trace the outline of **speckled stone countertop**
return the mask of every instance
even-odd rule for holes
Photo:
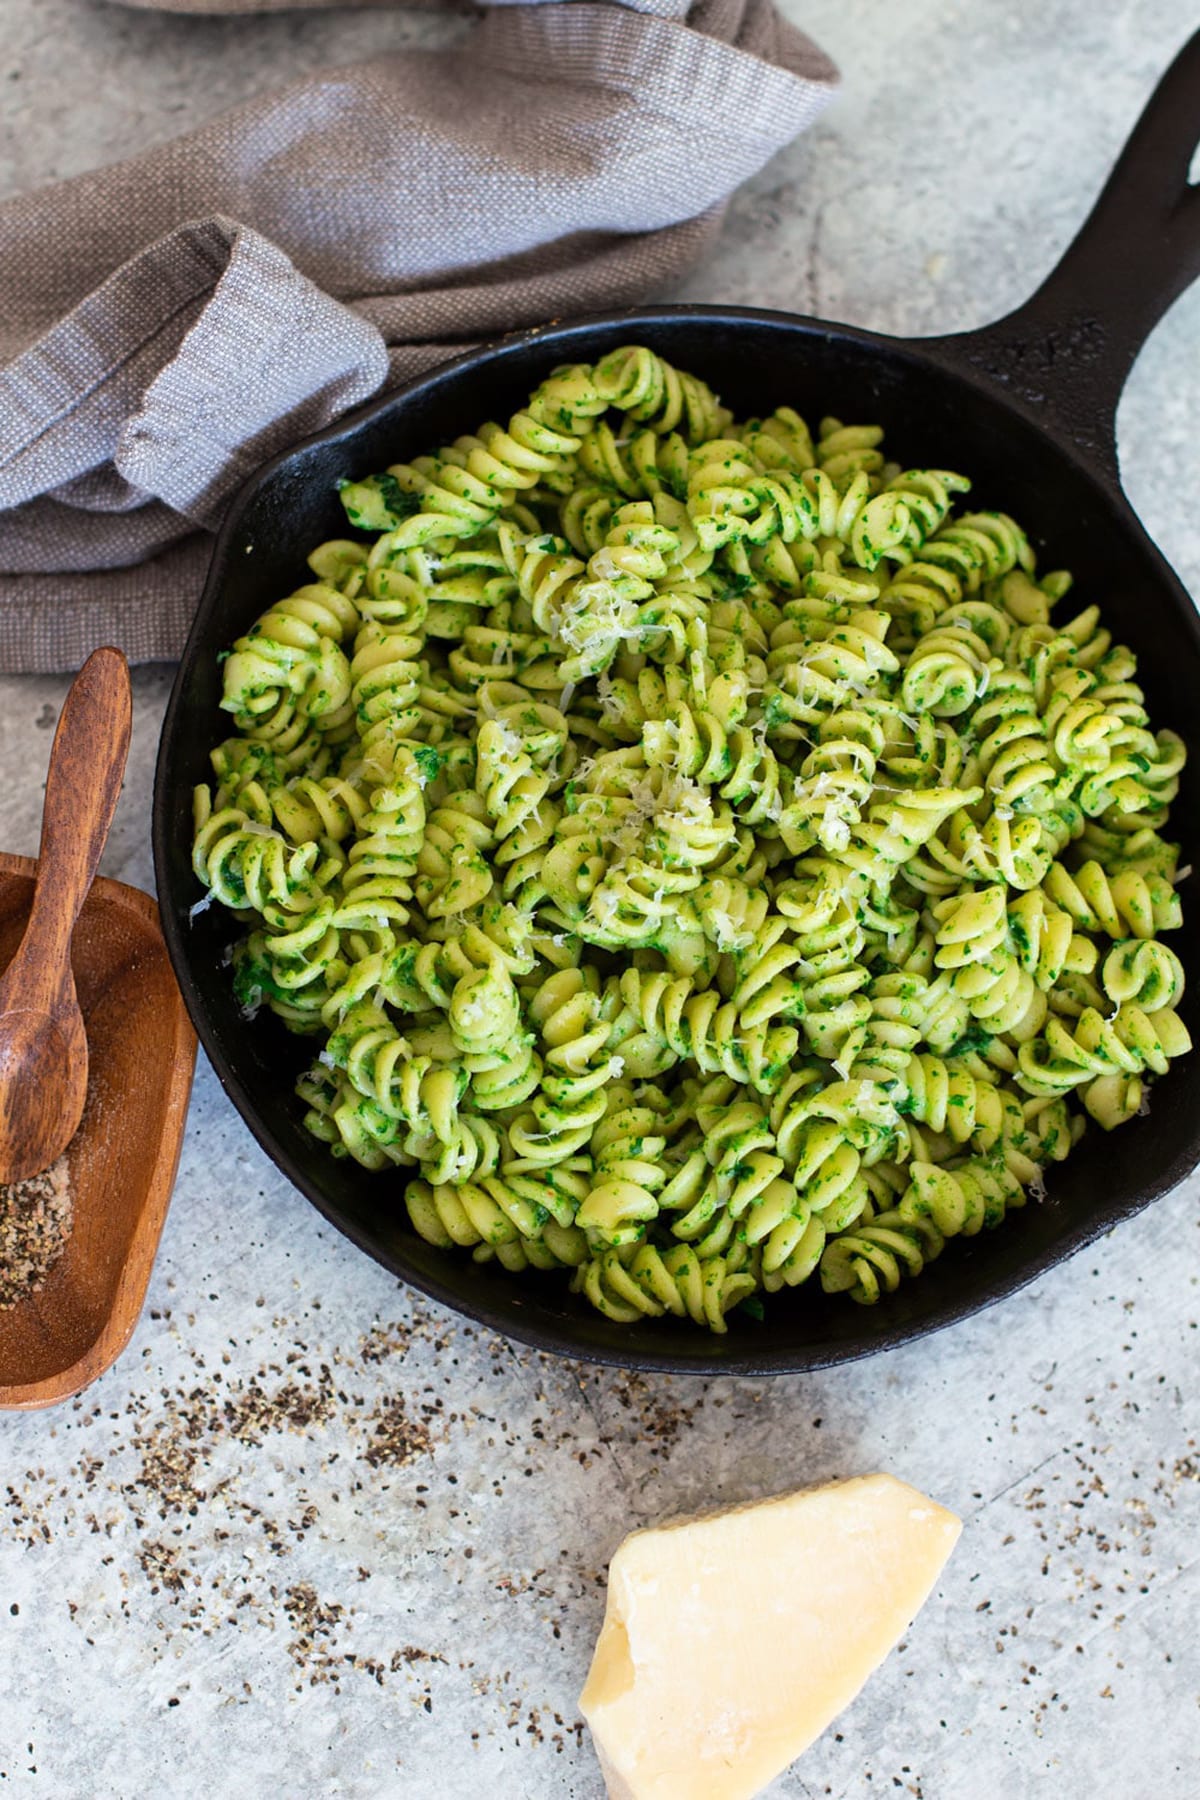
[[[1193,1794],[1200,1742],[1194,1627],[1200,1601],[1196,1187],[1193,1183],[1002,1307],[889,1357],[807,1379],[671,1382],[573,1366],[521,1351],[415,1298],[323,1224],[268,1163],[202,1065],[176,1192],[142,1322],[119,1365],[72,1405],[0,1422],[0,1792],[62,1796],[404,1796],[419,1800],[599,1800],[603,1788],[576,1706],[602,1612],[606,1559],[628,1528],[673,1513],[875,1468],[890,1468],[963,1514],[967,1529],[937,1594],[865,1695],[771,1794],[1022,1800],[1047,1775],[1061,1800]],[[719,251],[687,284],[689,296],[809,310],[901,332],[936,332],[998,316],[1037,283],[1086,209],[1145,95],[1196,19],[1190,0],[1011,0],[1003,8],[950,0],[784,0],[845,70],[845,93],[823,122],[738,197]],[[85,168],[156,140],[297,72],[385,47],[452,38],[463,21],[379,12],[224,21],[129,14],[84,0],[0,0],[0,193]],[[1192,292],[1156,333],[1133,375],[1120,418],[1125,483],[1149,528],[1195,591],[1199,581],[1200,292]],[[65,680],[0,682],[0,846],[33,852],[46,754]],[[105,869],[147,887],[150,774],[169,673],[137,673],[134,754]]]

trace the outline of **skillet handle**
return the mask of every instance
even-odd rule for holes
[[[1086,452],[1111,483],[1118,483],[1115,416],[1126,378],[1144,342],[1167,309],[1200,274],[1200,188],[1188,181],[1189,164],[1200,137],[1200,35],[1198,31],[1184,46],[1155,89],[1092,210],[1056,267],[1027,302],[1003,319],[981,329],[939,340],[939,348],[952,360],[991,379],[1037,412],[1038,421]]]

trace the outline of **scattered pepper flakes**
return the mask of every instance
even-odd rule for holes
[[[397,1395],[381,1402],[372,1416],[373,1432],[362,1458],[372,1467],[388,1466],[401,1467],[428,1453],[432,1447],[431,1433],[427,1424],[410,1416],[402,1397]]]
[[[180,1565],[178,1549],[158,1541],[146,1541],[138,1552],[138,1560],[150,1586],[151,1594],[163,1590],[172,1594],[178,1594],[183,1591],[190,1574],[189,1570]]]

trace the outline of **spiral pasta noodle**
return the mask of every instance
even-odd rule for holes
[[[1191,1044],[1181,1015],[1185,970],[1165,937],[1180,926],[1178,848],[1164,835],[1185,752],[1177,735],[1152,728],[1133,652],[1114,642],[1095,605],[1055,622],[1070,576],[1038,572],[1028,537],[1007,513],[964,510],[965,476],[886,461],[879,427],[829,416],[811,426],[790,406],[738,423],[705,382],[636,343],[555,371],[512,416],[340,488],[353,532],[312,551],[309,581],[268,606],[224,658],[222,706],[236,729],[212,751],[213,782],[196,791],[192,862],[199,884],[240,922],[231,957],[236,994],[248,1016],[262,1005],[320,1049],[296,1090],[312,1135],[368,1172],[399,1171],[410,1228],[438,1250],[569,1285],[618,1327],[677,1319],[719,1334],[799,1288],[870,1305],[1025,1204],[1089,1125],[1111,1131],[1145,1109],[1149,1088]]]

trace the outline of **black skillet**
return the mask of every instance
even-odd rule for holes
[[[240,1016],[223,956],[234,932],[218,907],[189,920],[200,891],[190,870],[190,789],[208,776],[208,749],[227,733],[217,657],[272,599],[305,580],[304,551],[347,530],[334,485],[446,442],[489,417],[505,418],[556,363],[594,359],[621,342],[642,342],[709,381],[742,417],[789,402],[811,418],[826,413],[883,424],[891,451],[907,464],[960,467],[975,478],[971,504],[1008,509],[1030,530],[1044,566],[1073,569],[1078,606],[1098,601],[1113,631],[1136,648],[1154,721],[1184,733],[1192,755],[1173,821],[1189,860],[1198,855],[1200,622],[1186,593],[1133,514],[1120,489],[1113,418],[1124,381],[1146,334],[1200,271],[1200,196],[1187,186],[1187,168],[1200,128],[1200,33],[1160,83],[1094,210],[1054,273],[1016,314],[974,333],[914,342],[771,312],[698,306],[653,308],[522,333],[443,366],[270,463],[243,490],[224,527],[170,700],[158,760],[153,822],[154,854],[167,943],[193,1022],[223,1084],[268,1155],[331,1222],[387,1268],[446,1305],[543,1350],[648,1370],[761,1374],[817,1368],[867,1355],[962,1319],[1016,1290],[1176,1186],[1200,1157],[1200,1056],[1185,1058],[1153,1092],[1152,1113],[1108,1137],[1093,1127],[1066,1165],[1051,1169],[1047,1199],[1011,1216],[996,1233],[950,1245],[940,1260],[872,1310],[824,1298],[815,1284],[769,1298],[765,1323],[735,1316],[724,1339],[669,1319],[629,1328],[608,1323],[552,1276],[518,1277],[427,1246],[406,1224],[400,1175],[369,1175],[350,1161],[337,1162],[304,1131],[292,1081],[313,1051],[263,1013],[251,1026]],[[1187,882],[1187,924],[1174,941],[1195,981],[1185,1013],[1194,1037],[1200,970],[1200,894]],[[1119,1237],[1095,1254],[1115,1264],[1123,1248]]]

